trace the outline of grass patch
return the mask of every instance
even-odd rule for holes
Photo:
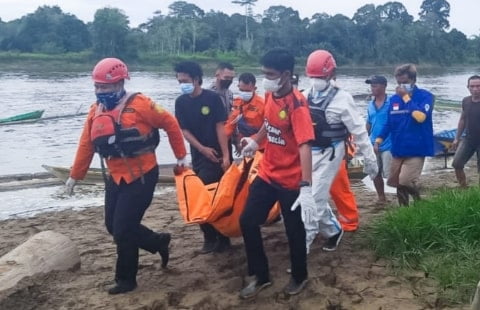
[[[391,260],[393,265],[402,269],[410,269],[421,270],[438,283],[438,296],[448,303],[466,303],[470,301],[480,277],[480,192],[479,188],[474,187],[467,190],[441,190],[435,193],[427,200],[420,201],[409,207],[398,208],[387,211],[383,217],[374,220],[367,232],[367,240],[378,256]]]

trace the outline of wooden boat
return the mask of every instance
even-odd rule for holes
[[[159,164],[159,178],[158,182],[164,184],[174,184],[175,182],[173,171],[174,164]],[[79,184],[89,185],[93,185],[105,182],[104,181],[101,169],[99,168],[90,168],[87,173],[86,177],[82,180],[79,181]],[[64,182],[67,180],[70,174],[70,168],[64,167],[46,165],[42,165],[43,168],[51,174]],[[363,171],[363,165],[359,164],[349,164],[348,169],[348,174],[351,179],[362,179],[366,175]]]
[[[59,115],[54,115],[46,117],[42,117],[34,119],[29,119],[16,121],[4,122],[5,123],[0,122],[0,126],[10,125],[25,124],[32,123],[40,121],[44,121],[56,119],[70,118],[74,117],[83,116],[87,115],[89,113],[82,112],[80,113],[74,113]]]
[[[436,110],[448,110],[461,111],[462,108],[461,101],[458,101],[446,99],[437,98],[436,97],[434,106]]]
[[[462,106],[460,101],[453,100],[441,98],[435,98],[434,109],[438,111],[461,111]],[[355,94],[357,95],[353,95],[354,100],[357,101],[362,102],[366,102],[371,100],[371,95],[367,94]]]
[[[174,164],[167,164],[163,165],[159,165],[159,178],[158,182],[164,184],[169,184],[174,185],[175,181],[173,171]],[[99,168],[90,168],[87,173],[86,177],[82,180],[79,180],[79,184],[89,185],[93,185],[103,183],[104,181],[101,169]],[[70,168],[64,167],[46,165],[42,165],[43,168],[56,177],[64,182],[67,180],[70,174]]]
[[[32,121],[37,120],[41,118],[44,112],[44,110],[37,110],[31,112],[20,114],[13,116],[5,118],[0,118],[0,123],[11,123],[25,121]]]
[[[434,153],[436,157],[444,157],[444,168],[447,169],[447,160],[448,156],[452,156],[456,153],[451,150],[452,144],[456,136],[457,130],[455,127],[455,129],[445,130],[438,132],[434,134]]]

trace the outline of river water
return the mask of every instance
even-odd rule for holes
[[[58,116],[80,112],[86,112],[95,99],[89,72],[77,73],[53,72],[0,72],[0,118],[40,109],[45,109],[44,117]],[[42,164],[61,166],[68,166],[72,163],[85,116],[53,119],[27,124],[0,126],[0,175],[39,172],[43,171]],[[56,201],[59,209],[75,205],[92,205],[92,196],[82,196],[83,202],[74,199],[65,205],[58,203],[59,188],[50,188],[3,192],[0,197],[3,202],[0,208],[0,219],[13,216],[19,209],[34,210],[43,210],[42,206],[49,204],[49,209],[58,209],[52,201]],[[173,72],[131,72],[131,80],[126,83],[127,91],[140,91],[173,113],[175,99],[179,94],[179,88]],[[466,87],[467,78],[476,72],[472,69],[442,70],[438,69],[420,72],[417,83],[421,87],[431,90],[439,98],[459,101],[469,93]],[[370,88],[364,81],[370,74],[384,74],[389,81],[388,92],[393,92],[395,82],[389,68],[376,69],[356,69],[340,70],[337,79],[337,84],[354,95],[368,94]],[[458,112],[450,111],[434,112],[434,126],[436,131],[455,127],[459,116]],[[159,163],[174,163],[175,159],[168,143],[164,132],[157,152]],[[358,100],[358,112],[365,115],[366,101]],[[300,88],[308,88],[308,80],[304,77],[300,77]],[[205,77],[203,86],[207,87],[213,82],[211,78]],[[101,204],[101,195],[95,195],[93,203]],[[94,158],[92,166],[99,167],[99,158]],[[260,81],[257,91],[264,93]],[[256,71],[258,82],[263,78]],[[236,80],[232,86],[232,90],[236,91]],[[33,204],[39,204],[38,208],[29,208]]]

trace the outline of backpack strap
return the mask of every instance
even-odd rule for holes
[[[339,89],[338,87],[333,87],[332,90],[331,88],[322,102],[320,108],[322,111],[326,111],[326,110],[328,106],[331,102],[337,93],[338,93]]]
[[[121,115],[125,110],[129,104],[133,101],[138,94],[140,94],[140,92],[136,92],[129,95],[129,96],[126,100],[122,105],[120,113],[118,115],[118,119],[116,121],[117,124],[120,124]]]

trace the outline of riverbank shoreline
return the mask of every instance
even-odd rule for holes
[[[55,72],[90,72],[93,65],[99,60],[92,53],[86,52],[59,54],[0,52],[0,70],[10,72],[23,72],[28,68],[29,72],[41,71],[46,72],[50,71]],[[170,55],[156,55],[142,54],[135,60],[128,61],[130,71],[168,72],[173,70],[173,65],[178,62],[186,60],[196,61],[202,65],[203,69],[207,72],[213,72],[220,61],[233,63],[237,71],[247,71],[261,72],[261,66],[259,62],[260,56],[250,55],[237,56],[231,53],[219,53],[209,55],[200,53],[194,54]],[[380,65],[372,64],[353,64],[343,65],[339,64],[338,69],[341,73],[343,71],[360,70],[376,70],[380,72],[389,72],[393,73],[393,69],[400,64],[384,65]],[[460,65],[452,65],[448,66],[450,72],[463,71],[472,68],[472,64],[467,63]],[[443,69],[446,67],[434,64],[423,63],[418,65],[419,68],[425,70],[436,70]],[[296,59],[296,71],[302,72],[306,63],[306,57],[301,57]]]

